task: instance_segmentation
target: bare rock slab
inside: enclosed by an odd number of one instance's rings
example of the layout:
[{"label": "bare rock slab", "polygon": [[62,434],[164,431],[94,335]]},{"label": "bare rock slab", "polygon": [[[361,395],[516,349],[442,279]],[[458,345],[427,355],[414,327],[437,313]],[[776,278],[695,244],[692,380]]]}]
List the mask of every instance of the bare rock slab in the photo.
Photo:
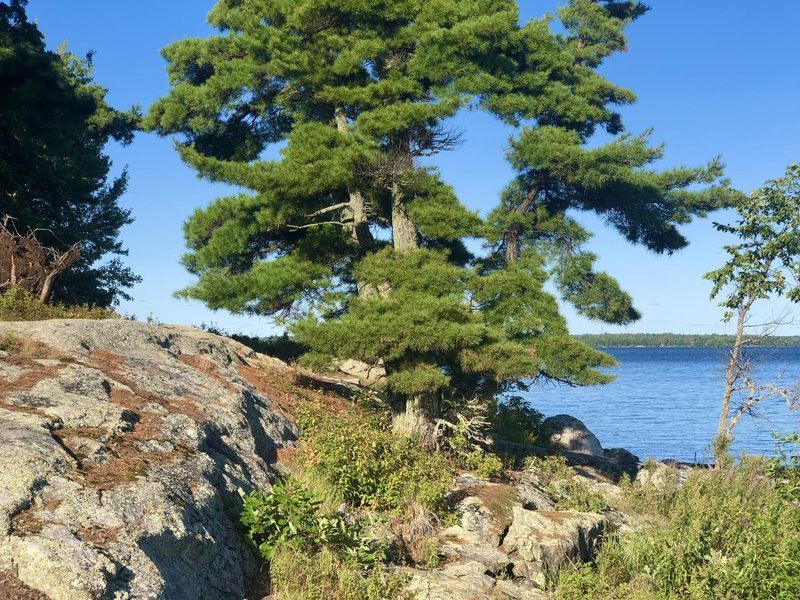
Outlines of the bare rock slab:
[{"label": "bare rock slab", "polygon": [[244,539],[235,518],[240,501],[236,489],[268,488],[276,473],[278,450],[294,445],[296,429],[274,402],[244,376],[258,359],[252,351],[233,341],[190,328],[151,325],[122,320],[0,323],[0,335],[21,337],[27,350],[0,355],[0,562],[0,570],[16,586],[56,600],[121,600],[141,598],[171,600],[242,600],[258,569],[259,561]]},{"label": "bare rock slab", "polygon": [[548,578],[555,576],[561,565],[569,561],[576,562],[584,562],[591,559],[595,547],[599,542],[606,525],[606,518],[602,515],[593,513],[550,511],[533,511],[520,507],[514,507],[513,522],[503,542],[502,549],[514,560],[513,572],[515,576],[526,578],[541,587],[545,585]]}]

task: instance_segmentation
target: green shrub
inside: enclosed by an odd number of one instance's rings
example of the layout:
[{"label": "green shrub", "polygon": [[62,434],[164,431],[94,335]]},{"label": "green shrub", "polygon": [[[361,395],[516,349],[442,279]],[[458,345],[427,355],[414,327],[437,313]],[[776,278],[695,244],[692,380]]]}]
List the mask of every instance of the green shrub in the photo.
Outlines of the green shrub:
[{"label": "green shrub", "polygon": [[481,479],[499,478],[505,475],[505,470],[502,460],[497,456],[479,449],[475,449],[459,456],[460,465],[464,468],[470,471],[477,477]]},{"label": "green shrub", "polygon": [[456,466],[470,471],[479,478],[483,479],[498,478],[505,476],[505,469],[501,459],[496,455],[486,451],[471,440],[463,421],[448,428],[447,435],[442,435],[440,442],[447,450]]},{"label": "green shrub", "polygon": [[528,444],[533,444],[537,442],[544,416],[528,405],[522,397],[513,396],[495,404],[490,412],[489,417],[492,429],[499,439],[515,443]]},{"label": "green shrub", "polygon": [[362,570],[347,562],[325,547],[314,553],[303,552],[293,547],[281,547],[275,554],[270,566],[270,575],[273,595],[277,598],[290,600],[405,600],[412,597],[402,589],[407,579],[400,576],[387,574],[383,568],[375,567],[365,576]]},{"label": "green shrub", "polygon": [[0,321],[29,321],[55,319],[99,319],[118,318],[118,315],[109,309],[98,308],[84,305],[67,307],[59,304],[43,304],[31,293],[21,288],[13,287],[0,294]]},{"label": "green shrub", "polygon": [[566,479],[558,482],[554,482],[547,486],[547,493],[555,499],[555,508],[560,511],[603,512],[609,509],[608,504],[602,494],[591,489],[585,482],[575,479]]},{"label": "green shrub", "polygon": [[245,528],[248,539],[255,545],[264,560],[270,561],[281,548],[290,547],[312,554],[323,548],[333,551],[343,558],[352,559],[359,564],[372,565],[379,557],[379,552],[368,545],[362,538],[360,528],[347,522],[342,516],[319,516],[317,512],[319,504],[306,489],[292,479],[288,479],[283,483],[276,483],[268,493],[254,491],[247,495],[242,494],[243,504],[240,521]]},{"label": "green shrub", "polygon": [[413,557],[416,563],[426,569],[432,569],[437,567],[442,563],[442,558],[439,552],[439,544],[437,538],[428,536],[416,541],[413,545]]},{"label": "green shrub", "polygon": [[552,455],[545,458],[532,457],[526,461],[525,468],[534,471],[548,493],[555,500],[555,509],[565,511],[570,510],[586,512],[605,512],[609,507],[603,495],[593,490],[582,480],[577,477],[577,472],[567,464],[567,459],[562,455]]},{"label": "green shrub", "polygon": [[322,411],[306,412],[300,420],[304,430],[304,458],[309,468],[324,477],[351,506],[381,509],[402,509],[415,501],[436,514],[443,514],[446,510],[445,498],[452,484],[452,474],[444,456],[421,449],[413,439],[397,435],[392,432],[386,419],[381,415],[370,415],[357,410],[353,414],[332,416]]},{"label": "green shrub", "polygon": [[[672,496],[667,507],[653,507],[657,525],[606,541],[596,558],[596,568],[562,572],[558,593],[560,599],[597,598],[652,598],[656,599],[701,598],[734,598],[751,599],[800,597],[800,498],[792,488],[800,478],[800,471],[788,464],[745,458],[735,467],[694,472]],[[783,478],[772,479],[768,476],[783,468]]]},{"label": "green shrub", "polygon": [[566,459],[563,455],[552,455],[545,458],[532,457],[526,461],[525,466],[526,469],[534,470],[540,480],[544,485],[548,485],[555,481],[569,479],[577,475],[576,471],[569,466]]},{"label": "green shrub", "polygon": [[[642,485],[632,482],[627,474],[623,474],[618,483],[622,493],[613,500],[613,507],[622,512],[635,514],[650,522],[663,520],[670,511],[680,487],[676,469],[670,467],[660,482]],[[641,469],[654,471],[660,463],[648,460]]]}]

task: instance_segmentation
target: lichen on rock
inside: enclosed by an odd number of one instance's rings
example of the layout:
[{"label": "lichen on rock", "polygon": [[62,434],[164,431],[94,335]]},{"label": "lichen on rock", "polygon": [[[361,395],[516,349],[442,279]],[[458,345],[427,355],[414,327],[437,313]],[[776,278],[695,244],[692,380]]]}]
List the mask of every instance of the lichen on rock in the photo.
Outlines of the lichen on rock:
[{"label": "lichen on rock", "polygon": [[297,428],[279,411],[273,399],[261,393],[241,373],[239,366],[257,362],[258,357],[249,349],[230,340],[189,328],[150,325],[122,320],[105,321],[55,321],[0,324],[0,337],[13,336],[51,348],[45,362],[34,352],[4,352],[0,359],[0,472],[0,571],[9,572],[16,582],[56,599],[194,598],[243,599],[260,564],[236,525],[237,489],[268,488],[278,468],[276,450],[295,444]]}]

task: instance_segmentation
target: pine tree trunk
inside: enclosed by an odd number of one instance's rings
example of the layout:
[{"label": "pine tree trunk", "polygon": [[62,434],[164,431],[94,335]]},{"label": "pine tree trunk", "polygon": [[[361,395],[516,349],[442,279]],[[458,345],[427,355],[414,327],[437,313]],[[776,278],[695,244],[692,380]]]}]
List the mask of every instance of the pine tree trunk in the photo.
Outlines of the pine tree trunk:
[{"label": "pine tree trunk", "polygon": [[432,422],[425,405],[425,397],[422,393],[405,398],[405,403],[404,410],[398,411],[393,418],[392,428],[396,433],[416,438],[425,443],[432,441],[433,429]]},{"label": "pine tree trunk", "polygon": [[[343,222],[351,222],[350,236],[351,242],[356,249],[356,258],[362,258],[373,244],[374,240],[369,228],[368,216],[364,197],[360,190],[349,190],[349,204],[345,211]],[[345,114],[341,109],[336,108],[336,118],[337,130],[342,134],[346,135],[349,131]],[[374,286],[356,281],[358,295],[362,297],[374,295],[377,291]]]},{"label": "pine tree trunk", "polygon": [[[516,224],[509,227],[505,233],[504,237],[505,257],[508,264],[516,263],[519,259],[520,255],[522,228],[520,225]],[[520,204],[515,210],[517,214],[524,215],[532,208],[539,192],[538,188],[532,188],[525,196]]]},{"label": "pine tree trunk", "polygon": [[509,264],[515,263],[519,260],[520,240],[520,226],[512,226],[506,231],[504,239],[505,253],[506,262]]},{"label": "pine tree trunk", "polygon": [[419,240],[416,226],[409,216],[405,208],[403,200],[403,195],[399,184],[395,182],[391,186],[392,206],[392,224],[393,246],[396,251],[401,252],[406,252],[419,248]]}]

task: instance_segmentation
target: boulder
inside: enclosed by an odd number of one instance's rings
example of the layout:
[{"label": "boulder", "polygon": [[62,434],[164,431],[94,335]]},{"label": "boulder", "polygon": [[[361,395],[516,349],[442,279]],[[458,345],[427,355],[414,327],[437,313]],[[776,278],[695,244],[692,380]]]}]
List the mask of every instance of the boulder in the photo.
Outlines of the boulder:
[{"label": "boulder", "polygon": [[649,487],[661,492],[668,490],[670,487],[674,487],[680,483],[679,471],[676,467],[657,461],[648,461],[640,470],[634,481],[635,485],[641,487]]},{"label": "boulder", "polygon": [[405,571],[411,577],[407,588],[416,600],[548,600],[548,594],[528,581],[514,581],[507,579],[495,579],[486,573],[483,564],[475,562],[467,562],[447,566],[441,569],[432,571],[411,570]]},{"label": "boulder", "polygon": [[278,467],[278,450],[295,444],[296,430],[252,376],[257,355],[239,343],[191,328],[151,325],[124,320],[76,321],[0,323],[0,338],[17,337],[26,342],[0,358],[0,567],[17,587],[24,586],[57,600],[134,599],[243,599],[259,569],[259,561],[248,545],[236,521],[238,489],[269,488]]},{"label": "boulder", "polygon": [[497,544],[487,544],[479,534],[467,530],[457,525],[446,529],[437,536],[437,547],[441,556],[451,563],[478,563],[482,565],[484,572],[493,576],[506,572],[512,563],[507,554],[497,548]]},{"label": "boulder", "polygon": [[515,506],[513,514],[513,522],[500,548],[506,552],[513,561],[513,573],[515,577],[522,577],[534,582],[540,587],[544,587],[549,579],[555,576],[562,564],[569,562],[583,562],[591,560],[593,552],[601,537],[606,525],[606,518],[601,514],[566,511],[533,511]]},{"label": "boulder", "polygon": [[542,425],[542,433],[545,440],[555,449],[599,457],[603,457],[604,453],[601,444],[595,435],[578,419],[568,415],[558,415],[545,419]]},{"label": "boulder", "polygon": [[555,504],[551,495],[536,475],[536,474],[529,471],[525,471],[516,473],[515,484],[522,506],[530,510],[555,510]]},{"label": "boulder", "polygon": [[609,459],[619,463],[626,463],[637,464],[641,462],[638,456],[637,456],[625,448],[613,448],[611,449],[604,449],[604,456]]},{"label": "boulder", "polygon": [[494,579],[485,573],[485,567],[479,563],[460,563],[443,569],[433,571],[409,570],[410,579],[406,588],[416,600],[490,600],[495,583]]},{"label": "boulder", "polygon": [[364,362],[352,359],[349,359],[342,362],[338,368],[339,371],[356,379],[357,383],[364,386],[370,387],[374,386],[386,378],[386,370],[383,364],[374,365],[370,365]]},{"label": "boulder", "polygon": [[513,485],[480,481],[460,489],[459,493],[466,496],[455,504],[454,508],[459,520],[459,525],[465,530],[471,532],[484,544],[494,547],[499,546],[502,537],[511,522],[512,510],[513,506],[520,503],[519,490]]}]

